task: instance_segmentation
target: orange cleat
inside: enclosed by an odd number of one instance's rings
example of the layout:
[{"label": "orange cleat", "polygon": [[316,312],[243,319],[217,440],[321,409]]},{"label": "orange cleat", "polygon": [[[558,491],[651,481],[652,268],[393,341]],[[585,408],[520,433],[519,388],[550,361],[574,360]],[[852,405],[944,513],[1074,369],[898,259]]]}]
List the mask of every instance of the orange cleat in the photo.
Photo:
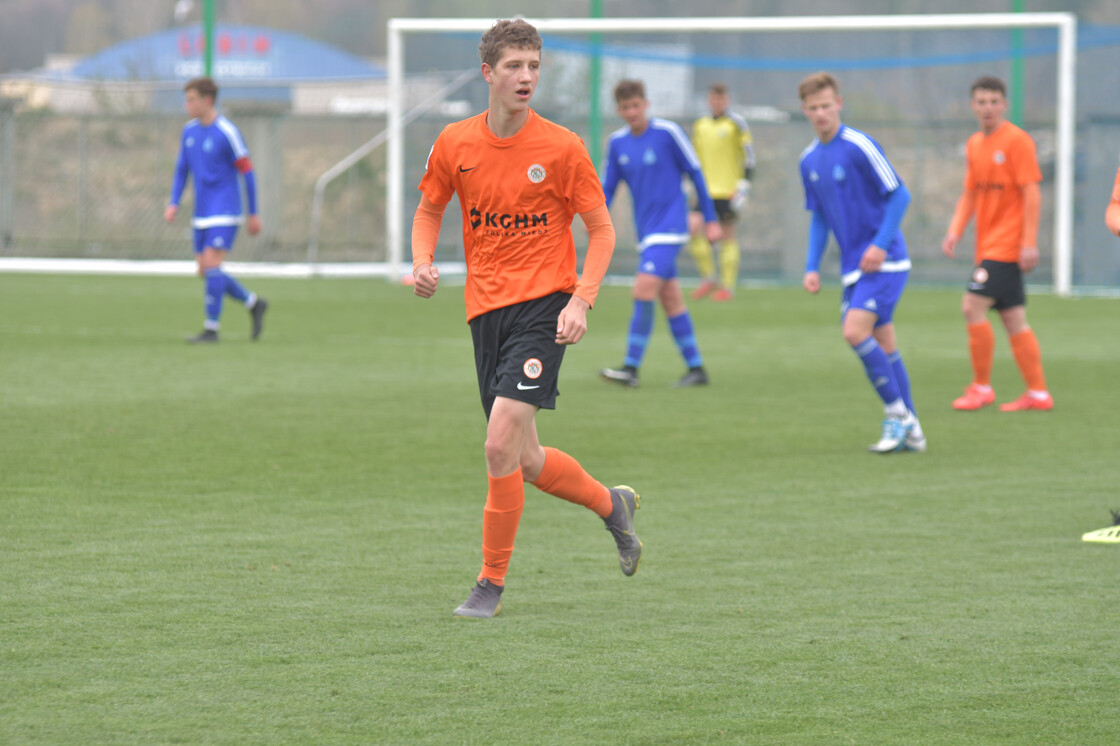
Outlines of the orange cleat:
[{"label": "orange cleat", "polygon": [[717,283],[711,280],[704,280],[693,292],[691,296],[693,300],[699,300],[706,297],[718,288]]},{"label": "orange cleat", "polygon": [[986,392],[977,385],[973,383],[966,388],[964,394],[955,400],[952,405],[955,410],[970,411],[974,411],[990,405],[995,402],[995,395],[994,390],[989,387]]},{"label": "orange cleat", "polygon": [[1000,411],[1004,412],[1027,411],[1031,410],[1044,411],[1049,411],[1053,409],[1053,398],[1047,393],[1044,398],[1034,398],[1029,392],[1024,394],[1017,399],[1000,405]]},{"label": "orange cleat", "polygon": [[716,302],[724,302],[732,300],[733,294],[728,289],[721,288],[712,293],[712,300]]}]

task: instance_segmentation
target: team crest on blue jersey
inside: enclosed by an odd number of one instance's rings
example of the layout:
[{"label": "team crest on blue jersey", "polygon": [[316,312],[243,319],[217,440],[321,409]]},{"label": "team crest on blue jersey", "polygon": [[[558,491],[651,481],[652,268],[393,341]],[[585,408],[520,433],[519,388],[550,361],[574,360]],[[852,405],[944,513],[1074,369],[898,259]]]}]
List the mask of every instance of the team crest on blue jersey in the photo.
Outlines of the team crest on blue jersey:
[{"label": "team crest on blue jersey", "polygon": [[627,165],[630,161],[628,155],[624,153],[619,156],[619,161],[620,165]]},{"label": "team crest on blue jersey", "polygon": [[194,139],[193,136],[189,136],[186,140],[185,143],[187,147],[192,147],[194,143]]},{"label": "team crest on blue jersey", "polygon": [[819,174],[815,170],[811,170],[809,175],[809,179],[811,182],[815,182],[819,181]]},{"label": "team crest on blue jersey", "polygon": [[841,165],[838,164],[833,167],[832,176],[835,181],[843,181],[846,177],[846,173],[844,169]]},{"label": "team crest on blue jersey", "polygon": [[647,165],[652,165],[657,162],[657,158],[655,153],[651,148],[647,148],[643,155],[643,163]]},{"label": "team crest on blue jersey", "polygon": [[532,183],[539,184],[546,178],[546,172],[544,167],[539,164],[534,164],[529,167],[527,174],[529,179]]}]

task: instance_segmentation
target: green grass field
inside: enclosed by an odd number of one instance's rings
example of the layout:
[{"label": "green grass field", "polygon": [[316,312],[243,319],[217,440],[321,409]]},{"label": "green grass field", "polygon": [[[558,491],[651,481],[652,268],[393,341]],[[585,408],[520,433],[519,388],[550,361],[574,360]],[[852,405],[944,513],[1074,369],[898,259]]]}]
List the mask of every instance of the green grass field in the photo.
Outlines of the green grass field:
[{"label": "green grass field", "polygon": [[[1120,643],[1116,596],[1120,546],[1083,543],[1081,533],[1108,525],[1119,503],[1120,301],[1032,296],[1030,310],[1057,405],[1052,413],[953,412],[949,405],[970,374],[958,289],[910,289],[895,320],[930,446],[928,454],[870,455],[882,411],[838,329],[836,286],[813,298],[794,288],[746,290],[731,305],[692,304],[713,385],[696,391],[668,388],[683,369],[660,317],[639,390],[622,390],[598,381],[596,368],[620,362],[630,305],[628,288],[604,288],[586,339],[566,353],[559,408],[537,418],[542,441],[570,451],[602,482],[633,484],[643,496],[636,526],[646,548],[640,573],[622,577],[610,537],[594,514],[530,488],[500,618],[480,622],[452,618],[480,564],[484,429],[460,287],[446,287],[430,302],[377,280],[251,280],[273,303],[263,340],[249,343],[247,313],[227,307],[222,344],[199,349],[182,341],[201,326],[201,287],[196,279],[0,276],[0,743],[26,744],[1115,744],[1120,707]],[[1001,402],[1019,395],[1023,387],[999,329],[994,386]]]}]

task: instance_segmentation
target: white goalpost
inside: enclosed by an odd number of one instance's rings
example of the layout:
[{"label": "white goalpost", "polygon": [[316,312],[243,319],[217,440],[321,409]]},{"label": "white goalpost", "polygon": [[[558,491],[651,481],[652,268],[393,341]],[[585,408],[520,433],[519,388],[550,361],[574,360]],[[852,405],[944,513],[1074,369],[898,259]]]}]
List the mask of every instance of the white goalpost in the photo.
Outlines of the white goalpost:
[{"label": "white goalpost", "polygon": [[[1072,294],[1075,115],[1076,17],[1073,13],[1056,12],[1052,13],[1008,13],[871,16],[827,16],[764,18],[746,17],[527,19],[543,33],[563,34],[628,33],[757,33],[1016,29],[1056,28],[1058,36],[1057,61],[1053,282],[1055,292],[1062,297]],[[404,169],[404,63],[405,41],[409,34],[484,32],[494,23],[494,19],[425,19],[395,18],[388,21],[388,65],[389,81],[386,226],[387,260],[390,267],[402,267],[405,260]]]}]

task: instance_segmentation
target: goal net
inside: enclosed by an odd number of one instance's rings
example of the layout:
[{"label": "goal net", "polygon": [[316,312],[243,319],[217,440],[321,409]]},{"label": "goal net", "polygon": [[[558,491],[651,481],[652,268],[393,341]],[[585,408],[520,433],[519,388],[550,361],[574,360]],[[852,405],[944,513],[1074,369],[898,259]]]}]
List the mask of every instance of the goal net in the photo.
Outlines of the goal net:
[{"label": "goal net", "polygon": [[[1030,278],[1065,295],[1076,286],[1120,286],[1120,261],[1101,219],[1117,164],[1114,154],[1090,180],[1074,179],[1077,27],[1074,15],[1066,13],[730,18],[532,19],[544,38],[541,81],[532,106],[543,115],[581,134],[596,164],[601,166],[607,135],[621,125],[612,100],[613,84],[626,77],[645,81],[652,115],[675,120],[687,129],[706,111],[707,87],[715,81],[728,85],[734,109],[746,117],[754,136],[757,163],[751,197],[739,223],[743,281],[800,281],[808,223],[798,172],[798,156],[815,135],[800,112],[797,83],[806,74],[827,69],[839,78],[844,101],[843,122],[867,131],[880,142],[914,197],[902,227],[914,262],[912,281],[932,284],[961,283],[963,265],[941,256],[940,243],[960,192],[964,171],[964,143],[977,126],[969,108],[969,84],[980,75],[995,75],[1009,82],[1009,95],[1017,95],[1009,112],[1035,138],[1044,175],[1040,245],[1044,263]],[[487,89],[480,76],[437,110],[402,126],[410,100],[409,80],[421,70],[478,67],[477,43],[494,19],[394,19],[389,22],[389,91],[386,214],[386,259],[407,272],[408,229],[428,151],[443,125],[486,109]],[[637,260],[627,194],[621,189],[612,209],[619,238],[611,274],[631,275]],[[436,260],[453,263],[463,259],[458,204],[447,210]],[[1084,190],[1086,208],[1074,216],[1075,188]],[[962,253],[971,253],[972,228],[962,240]],[[692,263],[682,258],[682,272],[687,275]],[[825,265],[836,269],[835,252]]]}]

